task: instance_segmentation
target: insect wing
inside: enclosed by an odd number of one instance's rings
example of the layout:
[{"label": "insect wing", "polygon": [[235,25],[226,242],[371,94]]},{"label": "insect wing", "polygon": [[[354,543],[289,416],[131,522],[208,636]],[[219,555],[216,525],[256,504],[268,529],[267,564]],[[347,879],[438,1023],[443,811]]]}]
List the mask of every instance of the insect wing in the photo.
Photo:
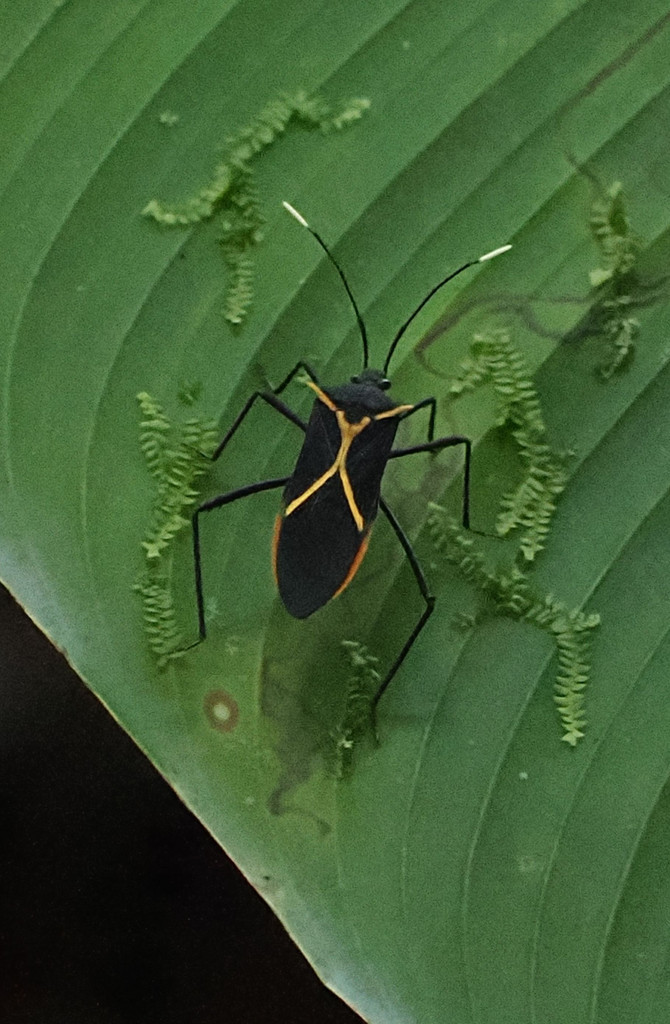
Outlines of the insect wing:
[{"label": "insect wing", "polygon": [[292,503],[297,501],[333,466],[340,448],[341,434],[335,414],[321,403],[316,401],[295,471],[284,492],[283,509],[277,521],[274,548],[274,566],[279,593],[286,608],[295,618],[305,618],[321,607],[346,586],[360,564],[378,507],[381,480],[397,425],[395,420],[372,422],[354,438],[345,464],[354,500],[362,520],[360,529],[356,522],[339,473],[335,472],[305,500],[286,514]]},{"label": "insect wing", "polygon": [[347,471],[358,506],[366,522],[372,523],[377,513],[379,501],[381,483],[398,427],[398,421],[395,417],[372,423],[353,441],[347,461]]}]

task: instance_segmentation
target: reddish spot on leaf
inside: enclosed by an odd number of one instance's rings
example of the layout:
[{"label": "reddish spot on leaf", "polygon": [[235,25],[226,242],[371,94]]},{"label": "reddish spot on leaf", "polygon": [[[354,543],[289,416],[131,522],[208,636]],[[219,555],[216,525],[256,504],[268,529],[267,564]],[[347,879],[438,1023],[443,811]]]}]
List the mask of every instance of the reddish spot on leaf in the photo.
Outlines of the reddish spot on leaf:
[{"label": "reddish spot on leaf", "polygon": [[204,709],[209,722],[215,729],[225,732],[230,732],[237,726],[239,718],[239,708],[237,703],[231,695],[220,689],[207,694],[204,700]]}]

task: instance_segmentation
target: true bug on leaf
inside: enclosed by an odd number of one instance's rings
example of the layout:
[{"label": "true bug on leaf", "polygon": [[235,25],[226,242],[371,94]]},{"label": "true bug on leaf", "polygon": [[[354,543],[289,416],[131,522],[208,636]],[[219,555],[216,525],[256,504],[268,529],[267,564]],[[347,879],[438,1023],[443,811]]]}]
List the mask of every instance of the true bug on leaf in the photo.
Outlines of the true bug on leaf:
[{"label": "true bug on leaf", "polygon": [[[281,600],[289,613],[300,620],[311,615],[349,586],[363,560],[378,509],[386,516],[409,561],[426,607],[373,697],[372,720],[375,725],[377,704],[431,615],[435,601],[409,539],[379,491],[388,460],[463,444],[465,452],[462,525],[469,527],[469,497],[471,440],[459,435],[434,438],[436,400],[433,396],[412,404],[400,404],[389,398],[388,366],[398,343],[413,320],[437,291],[463,271],[511,249],[509,244],[468,262],[437,283],[398,330],[391,343],[382,370],[369,368],[369,348],[365,325],[345,275],[322,238],[292,206],[285,202],[284,207],[311,233],[339,274],[357,318],[363,347],[363,368],[349,383],[322,387],[311,367],[301,360],[274,391],[254,391],[212,455],[212,461],[219,458],[257,400],[263,400],[304,432],[304,440],[292,476],[254,482],[202,503],[193,516],[193,545],[200,639],[206,636],[198,518],[204,513],[266,490],[284,488],[281,507],[275,523],[272,556],[274,574]],[[305,382],[315,393],[315,401],[307,424],[278,397],[301,370],[309,378]],[[427,441],[404,449],[392,447],[399,423],[423,408],[429,409]]]}]

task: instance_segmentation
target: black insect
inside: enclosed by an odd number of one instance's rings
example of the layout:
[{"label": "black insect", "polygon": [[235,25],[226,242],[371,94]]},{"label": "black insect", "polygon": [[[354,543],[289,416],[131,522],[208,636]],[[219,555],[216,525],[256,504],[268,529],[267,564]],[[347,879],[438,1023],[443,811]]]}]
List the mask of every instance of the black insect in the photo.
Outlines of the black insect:
[{"label": "black insect", "polygon": [[[398,330],[388,350],[383,370],[369,369],[369,348],[365,326],[343,271],[320,236],[295,209],[285,202],[284,207],[312,234],[338,272],[356,314],[363,346],[363,370],[344,385],[322,387],[312,369],[301,360],[274,391],[254,391],[211,457],[218,459],[258,398],[263,400],[305,432],[303,444],[292,476],[253,483],[203,502],[193,516],[193,542],[200,639],[206,636],[198,517],[203,513],[265,490],[284,488],[280,512],[276,519],[272,549],[273,570],[281,598],[288,612],[299,620],[308,617],[345,589],[353,579],[365,554],[379,507],[388,520],[406,554],[425,604],[423,612],[379,687],[371,705],[374,725],[378,703],[430,616],[436,603],[409,539],[379,491],[388,460],[463,444],[465,452],[463,503],[463,526],[469,527],[469,496],[471,441],[460,434],[434,439],[436,400],[433,396],[413,404],[396,404],[387,393],[391,383],[386,374],[396,346],[410,324],[436,291],[470,266],[489,260],[512,247],[507,245],[466,263],[437,284]],[[308,424],[278,397],[301,370],[316,396]],[[399,423],[423,408],[429,409],[427,442],[406,448],[392,448]]]}]

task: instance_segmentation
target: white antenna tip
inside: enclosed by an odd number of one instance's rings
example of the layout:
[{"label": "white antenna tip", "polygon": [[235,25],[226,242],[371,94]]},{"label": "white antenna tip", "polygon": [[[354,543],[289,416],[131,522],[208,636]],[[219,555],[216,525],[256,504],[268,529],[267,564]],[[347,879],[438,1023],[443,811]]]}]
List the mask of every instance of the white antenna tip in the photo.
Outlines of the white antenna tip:
[{"label": "white antenna tip", "polygon": [[508,251],[512,248],[512,244],[508,244],[498,248],[478,258],[478,262],[484,262],[492,259]]},{"label": "white antenna tip", "polygon": [[282,201],[282,204],[287,211],[303,226],[307,228],[309,227],[308,223],[302,215],[292,206],[286,201]]}]

